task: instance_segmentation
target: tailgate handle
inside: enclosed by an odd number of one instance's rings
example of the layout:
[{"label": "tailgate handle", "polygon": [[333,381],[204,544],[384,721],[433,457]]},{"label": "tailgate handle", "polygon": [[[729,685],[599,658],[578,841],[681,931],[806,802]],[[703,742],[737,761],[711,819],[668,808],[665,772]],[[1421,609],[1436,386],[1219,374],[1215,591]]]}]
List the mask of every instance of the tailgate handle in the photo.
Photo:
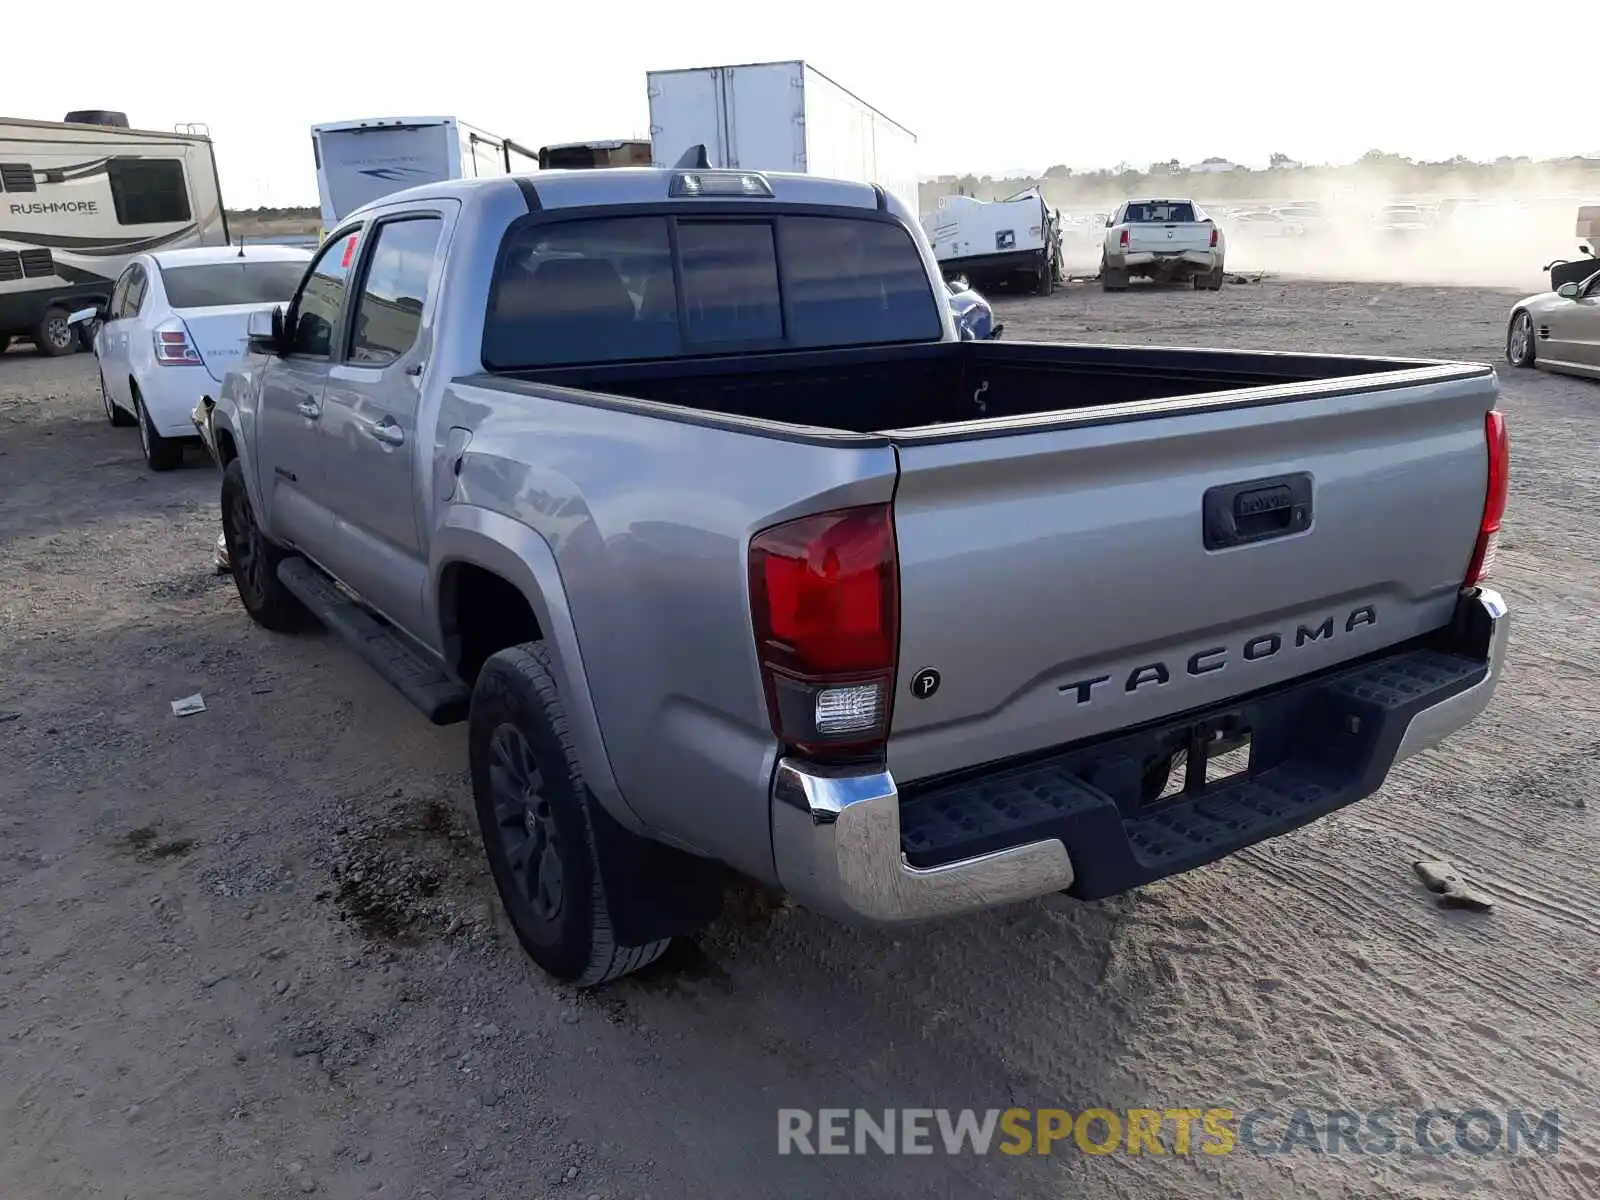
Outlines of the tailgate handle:
[{"label": "tailgate handle", "polygon": [[1255,543],[1304,531],[1310,527],[1312,516],[1312,482],[1310,474],[1301,473],[1216,486],[1205,491],[1203,503],[1203,536],[1206,549],[1215,550]]}]

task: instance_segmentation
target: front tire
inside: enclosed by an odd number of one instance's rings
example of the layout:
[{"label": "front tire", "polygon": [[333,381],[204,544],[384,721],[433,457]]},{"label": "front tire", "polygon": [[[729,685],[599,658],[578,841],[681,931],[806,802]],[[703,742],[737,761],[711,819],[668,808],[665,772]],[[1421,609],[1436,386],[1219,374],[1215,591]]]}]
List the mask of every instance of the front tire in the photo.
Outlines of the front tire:
[{"label": "front tire", "polygon": [[136,385],[132,393],[136,409],[136,416],[140,431],[141,444],[148,467],[153,471],[162,472],[173,470],[181,465],[183,453],[182,442],[164,437],[156,431]]},{"label": "front tire", "polygon": [[135,418],[114,403],[102,371],[99,376],[103,407],[110,426],[123,428],[130,427],[135,423]]},{"label": "front tire", "polygon": [[267,539],[254,517],[240,460],[236,458],[228,463],[223,473],[221,492],[223,539],[229,571],[232,575],[243,607],[256,623],[274,632],[285,633],[298,632],[312,623],[311,614],[283,584],[277,574],[278,563],[290,555]]},{"label": "front tire", "polygon": [[635,947],[620,946],[615,938],[589,809],[591,801],[556,688],[547,648],[538,641],[501,650],[488,659],[477,678],[472,697],[468,736],[472,787],[483,844],[502,905],[521,945],[532,960],[556,979],[587,987],[613,980],[658,960],[671,942],[664,938]]},{"label": "front tire", "polygon": [[79,332],[68,323],[69,312],[59,307],[52,307],[46,310],[34,332],[35,345],[40,354],[50,357],[66,356],[76,352],[79,347]]},{"label": "front tire", "polygon": [[1520,368],[1528,368],[1534,365],[1536,350],[1531,314],[1525,311],[1520,311],[1514,314],[1508,326],[1506,346],[1506,358],[1511,365]]}]

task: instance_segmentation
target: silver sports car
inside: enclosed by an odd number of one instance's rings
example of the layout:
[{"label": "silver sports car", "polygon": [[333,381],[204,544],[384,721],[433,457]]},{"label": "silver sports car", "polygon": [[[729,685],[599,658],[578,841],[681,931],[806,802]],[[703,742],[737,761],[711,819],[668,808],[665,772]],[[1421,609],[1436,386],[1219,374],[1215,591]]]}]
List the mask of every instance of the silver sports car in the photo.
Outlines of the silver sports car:
[{"label": "silver sports car", "polygon": [[1555,291],[1535,295],[1518,302],[1512,310],[1507,330],[1506,357],[1513,366],[1542,368],[1554,372],[1600,379],[1600,269],[1581,282],[1567,282]]}]

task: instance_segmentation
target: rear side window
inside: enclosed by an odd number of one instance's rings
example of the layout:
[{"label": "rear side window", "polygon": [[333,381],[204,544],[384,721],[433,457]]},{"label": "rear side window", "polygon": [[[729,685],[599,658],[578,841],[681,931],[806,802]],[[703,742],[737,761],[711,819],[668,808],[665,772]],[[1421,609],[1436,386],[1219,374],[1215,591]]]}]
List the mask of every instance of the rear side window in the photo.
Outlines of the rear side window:
[{"label": "rear side window", "polygon": [[286,303],[292,296],[305,270],[305,263],[298,261],[237,261],[175,267],[161,266],[160,271],[168,301],[174,309],[250,304]]},{"label": "rear side window", "polygon": [[192,215],[182,160],[174,158],[148,158],[114,157],[107,162],[107,173],[118,223],[125,225],[157,224],[188,221]]},{"label": "rear side window", "polygon": [[524,224],[507,232],[488,308],[482,359],[491,371],[662,358],[717,351],[845,346],[939,339],[943,319],[915,242],[903,227],[878,221],[843,217],[779,216],[765,219],[632,217]]},{"label": "rear side window", "polygon": [[441,219],[428,217],[387,222],[377,228],[356,310],[348,358],[351,363],[376,367],[394,361],[409,350],[417,338],[442,226]]},{"label": "rear side window", "polygon": [[1187,202],[1161,202],[1157,203],[1129,203],[1124,220],[1130,223],[1191,223],[1197,220],[1194,206]]}]

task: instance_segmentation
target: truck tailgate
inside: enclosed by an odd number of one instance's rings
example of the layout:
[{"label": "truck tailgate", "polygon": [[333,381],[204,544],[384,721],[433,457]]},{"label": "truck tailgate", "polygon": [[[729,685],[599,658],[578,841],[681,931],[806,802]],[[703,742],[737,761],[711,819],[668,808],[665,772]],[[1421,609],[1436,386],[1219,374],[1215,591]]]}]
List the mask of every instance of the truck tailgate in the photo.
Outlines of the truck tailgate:
[{"label": "truck tailgate", "polygon": [[1174,253],[1208,249],[1211,244],[1212,225],[1196,223],[1155,224],[1139,222],[1128,224],[1129,242],[1127,249],[1131,252]]},{"label": "truck tailgate", "polygon": [[1486,369],[1401,387],[1381,376],[1293,387],[1272,401],[1252,389],[1173,402],[1018,421],[1002,428],[980,423],[896,432],[901,475],[893,504],[900,566],[901,644],[888,765],[905,782],[1111,732],[1215,704],[1362,656],[1448,624],[1475,545],[1488,480],[1484,414],[1495,405],[1495,375]]}]

